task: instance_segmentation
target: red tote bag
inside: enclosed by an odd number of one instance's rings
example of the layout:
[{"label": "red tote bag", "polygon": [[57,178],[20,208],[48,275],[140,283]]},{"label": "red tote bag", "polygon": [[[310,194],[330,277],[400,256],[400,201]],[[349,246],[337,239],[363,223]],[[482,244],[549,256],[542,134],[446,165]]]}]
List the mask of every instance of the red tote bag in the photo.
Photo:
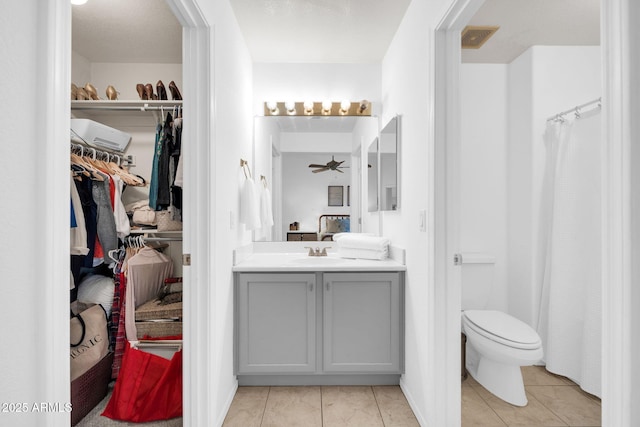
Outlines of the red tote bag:
[{"label": "red tote bag", "polygon": [[102,415],[112,419],[131,422],[143,422],[163,420],[182,416],[182,350],[176,351],[171,360],[133,348],[129,344],[125,349],[119,374],[115,384],[113,393]]}]

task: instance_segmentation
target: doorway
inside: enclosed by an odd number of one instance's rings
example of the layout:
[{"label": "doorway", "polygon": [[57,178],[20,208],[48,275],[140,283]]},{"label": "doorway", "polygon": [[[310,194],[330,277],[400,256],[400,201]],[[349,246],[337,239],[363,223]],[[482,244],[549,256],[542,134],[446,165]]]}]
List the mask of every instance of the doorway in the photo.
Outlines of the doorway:
[{"label": "doorway", "polygon": [[[188,207],[183,214],[183,252],[191,256],[196,262],[183,264],[183,279],[185,283],[183,325],[185,337],[183,351],[183,376],[191,380],[184,383],[183,396],[184,407],[183,420],[186,425],[207,424],[207,420],[215,419],[208,402],[213,402],[207,358],[198,356],[210,353],[212,337],[209,331],[208,301],[212,292],[210,286],[197,286],[196,283],[213,283],[208,263],[211,229],[207,216],[198,213],[209,211],[213,191],[211,182],[196,179],[209,167],[211,130],[213,87],[211,67],[212,42],[212,29],[194,0],[167,0],[170,8],[182,26],[183,87],[180,88],[184,99],[183,108],[190,113],[185,119],[183,138],[202,142],[184,151],[184,185],[191,188],[184,196],[184,206]],[[71,47],[70,43],[71,23],[70,3],[61,1],[47,13],[52,17],[61,16],[68,18],[48,21],[47,33],[51,42],[48,47],[53,57],[51,75],[56,76],[55,87],[66,88],[55,92],[52,104],[56,106],[69,106]],[[68,297],[66,303],[52,306],[51,334],[55,342],[68,343]],[[69,133],[69,109],[51,108],[46,111],[52,119],[46,123],[51,135],[59,135],[62,141]],[[52,396],[69,396],[69,375],[51,375],[48,379]],[[54,230],[55,253],[63,254],[68,253],[68,230]],[[68,352],[63,345],[56,345],[52,352],[51,366],[68,366]],[[47,188],[65,188],[61,181],[68,182],[68,173],[62,167],[55,179],[47,180]],[[69,282],[69,270],[65,263],[56,263],[52,272],[52,277],[66,277]],[[63,144],[56,144],[54,159],[63,161],[68,159],[68,148]],[[64,212],[68,207],[60,196],[52,206],[53,211]],[[68,425],[69,419],[58,418],[60,425]]]},{"label": "doorway", "polygon": [[[446,346],[452,358],[460,356],[459,319],[461,289],[460,272],[453,262],[453,255],[460,250],[461,234],[460,226],[461,186],[460,176],[461,136],[458,124],[460,120],[461,98],[459,77],[460,67],[460,32],[483,4],[482,0],[460,0],[453,2],[452,7],[436,29],[435,37],[436,53],[435,103],[436,139],[436,200],[437,206],[436,222],[446,229],[446,237],[436,243],[436,250],[439,254],[437,261],[441,277],[445,283],[446,315]],[[607,48],[613,48],[616,52],[620,51],[619,36],[613,28],[614,16],[619,16],[620,11],[602,4],[601,8],[603,13],[601,50],[604,64],[602,68],[606,82],[608,73],[613,75],[620,71],[618,65],[612,62],[612,56],[603,55]],[[449,425],[460,424],[460,407],[459,366],[447,365],[447,419]],[[602,422],[605,426],[617,417],[606,409],[612,396],[620,396],[618,389],[622,385],[621,377],[617,376],[607,383],[603,383],[603,401]],[[617,342],[609,348],[603,346],[603,378],[612,368],[607,365],[607,354],[623,345],[613,333],[616,329],[604,322],[603,327],[603,342],[613,339]],[[619,99],[618,87],[603,87],[603,99]],[[603,127],[612,133],[611,123],[605,113]],[[604,280],[603,289],[616,285]],[[608,254],[603,255],[603,268],[606,268]],[[602,164],[605,170],[614,163]],[[610,152],[611,148],[603,148],[604,151]]]}]

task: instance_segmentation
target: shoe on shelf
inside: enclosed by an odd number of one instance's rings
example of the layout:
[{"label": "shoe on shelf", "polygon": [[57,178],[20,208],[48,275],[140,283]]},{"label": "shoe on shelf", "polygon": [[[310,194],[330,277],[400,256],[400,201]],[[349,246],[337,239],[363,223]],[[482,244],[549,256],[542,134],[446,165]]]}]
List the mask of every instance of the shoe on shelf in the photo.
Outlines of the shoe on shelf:
[{"label": "shoe on shelf", "polygon": [[85,90],[89,96],[91,100],[99,100],[99,97],[98,97],[96,88],[90,83],[86,83],[84,87]]},{"label": "shoe on shelf", "polygon": [[173,101],[174,100],[182,100],[182,97],[180,92],[174,81],[171,81],[169,84],[169,88],[171,92]]},{"label": "shoe on shelf", "polygon": [[157,97],[154,93],[153,90],[153,86],[149,83],[148,82],[145,86],[146,99],[151,100],[157,99]]},{"label": "shoe on shelf", "polygon": [[90,99],[90,95],[89,94],[84,88],[80,87],[78,88],[77,89],[77,100],[88,100]]},{"label": "shoe on shelf", "polygon": [[161,80],[159,80],[156,85],[158,99],[161,100],[168,100],[166,88]]},{"label": "shoe on shelf", "polygon": [[71,83],[71,100],[77,100],[77,95],[78,87],[73,83]]},{"label": "shoe on shelf", "polygon": [[111,100],[117,100],[118,96],[118,93],[115,88],[111,85],[109,85],[106,89],[106,94],[108,99]]},{"label": "shoe on shelf", "polygon": [[147,95],[145,91],[145,87],[143,84],[139,83],[136,85],[136,89],[138,93],[141,100],[148,100]]}]

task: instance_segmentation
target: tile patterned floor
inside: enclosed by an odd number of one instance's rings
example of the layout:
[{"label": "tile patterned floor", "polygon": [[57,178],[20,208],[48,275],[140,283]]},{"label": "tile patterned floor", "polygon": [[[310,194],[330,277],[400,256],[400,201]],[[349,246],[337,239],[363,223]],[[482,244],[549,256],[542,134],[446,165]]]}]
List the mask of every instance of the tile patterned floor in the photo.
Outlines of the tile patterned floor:
[{"label": "tile patterned floor", "polygon": [[[414,427],[419,425],[402,392],[398,386],[336,386],[328,387],[311,386],[307,387],[239,387],[222,427]],[[584,392],[568,379],[548,373],[543,367],[523,367],[523,376],[529,404],[525,407],[515,407],[495,397],[469,376],[462,384],[462,427],[516,427],[570,426],[583,427],[601,426],[601,405],[599,399]]]},{"label": "tile patterned floor", "polygon": [[310,386],[308,387],[239,387],[230,409],[222,427],[350,427],[420,427],[402,392],[398,386]]},{"label": "tile patterned floor", "polygon": [[462,427],[497,427],[514,426],[531,427],[554,426],[577,426],[582,427],[601,426],[601,406],[600,399],[584,392],[575,384],[566,378],[549,373],[543,367],[531,366],[522,368],[526,392],[529,404],[525,407],[517,407],[509,404],[495,397],[469,376],[462,384]]}]

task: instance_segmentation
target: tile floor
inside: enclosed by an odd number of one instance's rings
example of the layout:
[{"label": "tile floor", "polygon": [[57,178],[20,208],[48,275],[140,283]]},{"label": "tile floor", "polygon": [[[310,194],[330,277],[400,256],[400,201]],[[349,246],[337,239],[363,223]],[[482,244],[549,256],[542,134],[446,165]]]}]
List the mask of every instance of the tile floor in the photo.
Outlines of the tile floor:
[{"label": "tile floor", "polygon": [[529,403],[526,407],[517,407],[509,404],[495,397],[469,376],[462,384],[462,427],[494,427],[517,426],[529,427],[550,426],[601,426],[601,400],[584,392],[575,384],[566,378],[549,373],[542,367],[530,366],[522,368],[525,389]]},{"label": "tile floor", "polygon": [[309,386],[307,387],[239,387],[222,427],[347,427],[351,426],[366,427],[420,427],[399,386]]},{"label": "tile floor", "polygon": [[[239,387],[224,423],[223,427],[375,427],[392,427],[419,426],[399,386],[375,386],[371,387],[357,386],[310,386],[306,387]],[[523,367],[523,376],[529,403],[526,407],[516,407],[496,398],[469,376],[462,384],[462,427],[512,427],[573,426],[588,427],[601,425],[601,400],[584,392],[570,380],[547,372],[543,367]]]}]

